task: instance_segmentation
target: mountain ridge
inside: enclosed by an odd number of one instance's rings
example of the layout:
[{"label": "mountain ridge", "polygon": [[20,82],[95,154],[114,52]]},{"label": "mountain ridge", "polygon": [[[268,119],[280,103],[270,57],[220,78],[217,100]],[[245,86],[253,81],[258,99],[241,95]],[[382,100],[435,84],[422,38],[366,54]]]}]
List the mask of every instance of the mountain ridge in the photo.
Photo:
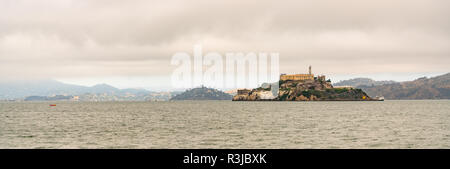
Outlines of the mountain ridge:
[{"label": "mountain ridge", "polygon": [[[114,96],[151,98],[153,97],[170,99],[173,94],[179,92],[168,92],[167,96],[155,96],[158,94],[152,94],[153,92],[143,89],[137,89],[131,88],[123,89],[119,89],[107,84],[103,83],[92,86],[84,86],[64,83],[54,80],[47,79],[47,80],[22,81],[16,82],[0,81],[0,100],[16,99],[20,100],[30,96],[45,96],[68,95],[103,94]],[[357,78],[341,81],[333,84],[333,86],[351,86],[362,89],[365,92],[371,97],[379,96],[383,96],[387,99],[443,99],[450,99],[450,73],[449,73],[429,78],[425,77],[422,77],[412,81],[401,82],[389,81],[377,81],[367,78]],[[213,89],[217,95],[221,97],[227,95],[219,94],[221,91]],[[272,83],[267,83],[262,85],[266,87]]]},{"label": "mountain ridge", "polygon": [[129,93],[134,94],[150,93],[152,92],[144,89],[130,89],[132,88],[124,89],[119,89],[112,86],[104,83],[91,86],[85,86],[70,84],[65,83],[50,79],[45,80],[27,81],[5,82],[0,82],[0,99],[19,99],[24,98],[30,96],[41,96],[64,95],[80,95],[88,93],[96,94],[101,93],[112,93],[122,95]]},{"label": "mountain ridge", "polygon": [[446,74],[429,78],[425,77],[422,77],[412,81],[400,82],[390,84],[386,84],[375,86],[358,86],[363,90],[370,96],[377,96],[375,95],[383,96],[387,99],[393,99],[391,100],[402,99],[408,100],[427,99],[450,99],[450,73]]},{"label": "mountain ridge", "polygon": [[354,78],[346,80],[338,81],[340,82],[333,83],[333,86],[352,86],[357,88],[360,86],[376,86],[386,84],[398,83],[396,81],[388,80],[380,81],[372,80],[374,79],[359,77],[361,78]]}]

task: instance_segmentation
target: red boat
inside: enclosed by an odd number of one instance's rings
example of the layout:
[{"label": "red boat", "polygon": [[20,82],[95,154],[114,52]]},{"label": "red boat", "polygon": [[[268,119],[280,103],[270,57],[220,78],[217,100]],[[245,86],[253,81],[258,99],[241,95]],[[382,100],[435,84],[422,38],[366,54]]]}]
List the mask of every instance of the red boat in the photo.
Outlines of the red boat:
[{"label": "red boat", "polygon": [[56,104],[51,104],[48,106],[56,106]]}]

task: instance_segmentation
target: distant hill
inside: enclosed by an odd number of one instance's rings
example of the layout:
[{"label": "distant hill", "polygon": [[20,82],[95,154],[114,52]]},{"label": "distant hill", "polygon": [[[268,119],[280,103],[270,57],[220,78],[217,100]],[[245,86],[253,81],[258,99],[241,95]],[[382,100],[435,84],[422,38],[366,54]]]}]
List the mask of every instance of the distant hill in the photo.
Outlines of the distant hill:
[{"label": "distant hill", "polygon": [[62,83],[58,81],[54,80],[30,80],[28,81],[22,81],[10,82],[0,81],[0,99],[15,99],[24,98],[28,96],[43,96],[66,95],[80,95],[88,93],[96,94],[101,93],[112,94],[116,95],[139,94],[148,94],[152,92],[142,89],[119,89],[106,84],[101,84],[90,87]]},{"label": "distant hill", "polygon": [[231,100],[233,96],[216,89],[204,87],[202,85],[202,87],[191,89],[188,90],[171,98],[171,100]]},{"label": "distant hill", "polygon": [[365,91],[369,96],[374,96],[378,95],[383,96],[387,99],[450,99],[450,73],[448,73],[443,75],[430,78],[423,77],[412,81],[380,85],[376,86],[363,85],[359,87]]},{"label": "distant hill", "polygon": [[389,84],[398,83],[394,81],[376,81],[372,79],[368,78],[355,78],[353,79],[346,80],[340,81],[338,82],[333,84],[333,86],[351,86],[359,88],[359,86],[377,86],[387,84]]}]

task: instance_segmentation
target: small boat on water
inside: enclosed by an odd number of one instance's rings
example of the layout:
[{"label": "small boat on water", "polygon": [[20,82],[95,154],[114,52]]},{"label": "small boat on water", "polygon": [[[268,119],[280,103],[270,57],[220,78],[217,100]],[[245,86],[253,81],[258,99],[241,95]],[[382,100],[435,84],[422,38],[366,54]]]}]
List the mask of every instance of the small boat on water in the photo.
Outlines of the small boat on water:
[{"label": "small boat on water", "polygon": [[382,96],[376,96],[375,99],[379,101],[384,101],[384,97]]}]

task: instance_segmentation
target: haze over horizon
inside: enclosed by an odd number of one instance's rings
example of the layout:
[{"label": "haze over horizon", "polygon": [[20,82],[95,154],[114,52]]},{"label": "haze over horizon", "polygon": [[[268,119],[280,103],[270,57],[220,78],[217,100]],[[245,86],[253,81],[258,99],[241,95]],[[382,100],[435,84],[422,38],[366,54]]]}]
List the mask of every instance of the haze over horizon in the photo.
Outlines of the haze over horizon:
[{"label": "haze over horizon", "polygon": [[[151,91],[182,91],[186,89],[178,89],[170,87],[164,86],[162,85],[169,83],[169,79],[158,79],[160,80],[158,84],[162,86],[152,86],[152,84],[145,84],[145,77],[131,78],[115,78],[111,78],[97,79],[93,78],[80,80],[81,79],[46,79],[49,80],[55,80],[62,83],[90,87],[97,85],[101,85],[104,84],[112,86],[119,89],[135,88],[136,89],[145,89]],[[365,76],[351,75],[338,76],[338,78],[331,77],[332,83],[337,83],[341,81],[359,78],[367,78],[378,81],[388,81],[403,82],[416,80],[423,77],[431,78],[443,75],[448,73],[438,73],[436,74],[411,74],[402,76],[403,80],[384,79],[382,78],[389,77],[396,77],[391,74],[389,75],[369,75]],[[140,85],[135,87],[129,85],[129,81],[133,81],[132,84]],[[220,88],[218,89],[222,90],[229,90],[231,89],[225,88],[226,89]],[[140,86],[150,86],[151,87],[138,87]]]},{"label": "haze over horizon", "polygon": [[0,78],[5,79],[55,79],[66,83],[90,86],[97,84],[104,83],[120,88],[170,89],[170,76],[176,67],[170,64],[171,57],[177,52],[186,52],[191,54],[195,44],[202,44],[204,53],[215,52],[223,54],[227,52],[278,52],[280,56],[280,73],[307,73],[307,65],[312,65],[314,74],[324,74],[334,82],[359,77],[364,77],[381,80],[409,81],[425,76],[430,77],[449,73],[450,57],[450,1],[442,0],[399,0],[394,2],[386,0],[371,1],[349,0],[336,1],[330,0],[306,1],[246,1],[237,3],[233,1],[221,2],[201,0],[188,1],[151,1],[139,0],[127,2],[115,0],[46,0],[42,1],[22,0],[0,0]]}]

